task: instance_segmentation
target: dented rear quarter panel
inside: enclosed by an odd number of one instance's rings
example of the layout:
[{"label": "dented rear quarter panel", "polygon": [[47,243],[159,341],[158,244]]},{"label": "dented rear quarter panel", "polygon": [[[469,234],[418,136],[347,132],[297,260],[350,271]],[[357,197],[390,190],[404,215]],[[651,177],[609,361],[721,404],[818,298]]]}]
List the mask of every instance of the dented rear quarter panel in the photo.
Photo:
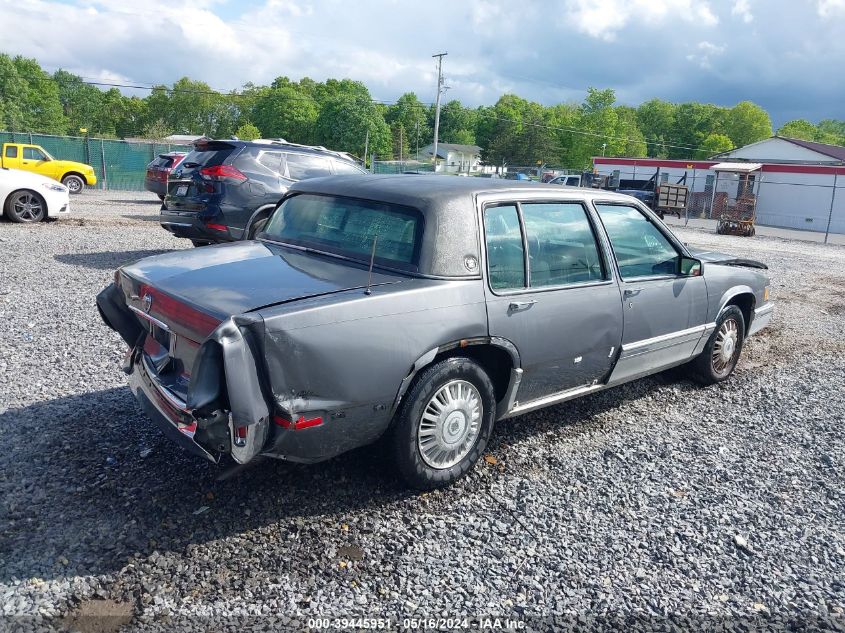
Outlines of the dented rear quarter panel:
[{"label": "dented rear quarter panel", "polygon": [[264,352],[270,389],[276,406],[291,416],[302,414],[323,416],[324,425],[345,427],[341,433],[324,434],[330,443],[320,449],[328,456],[374,440],[386,429],[392,417],[393,405],[402,381],[411,371],[416,360],[438,346],[461,339],[487,335],[487,317],[482,284],[479,280],[440,280],[409,278],[401,282],[374,287],[370,295],[356,290],[261,310],[264,323]]}]

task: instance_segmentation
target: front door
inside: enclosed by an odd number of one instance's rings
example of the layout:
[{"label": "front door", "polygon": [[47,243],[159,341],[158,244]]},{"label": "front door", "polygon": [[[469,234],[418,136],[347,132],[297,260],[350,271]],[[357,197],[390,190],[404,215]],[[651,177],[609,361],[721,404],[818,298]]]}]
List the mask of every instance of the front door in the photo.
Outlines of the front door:
[{"label": "front door", "polygon": [[28,171],[32,171],[51,178],[56,178],[53,167],[48,157],[41,148],[37,146],[25,145],[22,149],[23,153],[22,162],[23,168]]},{"label": "front door", "polygon": [[650,373],[691,358],[692,352],[704,333],[707,310],[707,291],[704,277],[681,274],[681,253],[676,245],[657,224],[640,209],[633,205],[604,203],[595,205],[611,242],[621,280],[624,327],[622,339],[622,355],[610,381],[615,382]]},{"label": "front door", "polygon": [[487,270],[488,319],[490,335],[504,338],[512,342],[519,352],[523,374],[517,397],[520,404],[564,391],[602,381],[608,374],[620,344],[622,332],[619,291],[596,239],[596,231],[583,204],[576,202],[530,202],[487,205],[484,212]]}]

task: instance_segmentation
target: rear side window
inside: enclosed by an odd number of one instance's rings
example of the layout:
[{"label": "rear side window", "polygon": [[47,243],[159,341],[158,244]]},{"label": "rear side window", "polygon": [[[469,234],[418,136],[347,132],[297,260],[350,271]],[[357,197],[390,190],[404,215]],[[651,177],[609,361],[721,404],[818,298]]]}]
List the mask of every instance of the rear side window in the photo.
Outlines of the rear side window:
[{"label": "rear side window", "polygon": [[317,177],[331,175],[331,168],[328,159],[322,157],[303,154],[298,154],[290,153],[286,155],[289,177],[294,180],[302,180]]},{"label": "rear side window", "polygon": [[18,147],[14,145],[10,145],[6,147],[5,156],[8,158],[18,158]]},{"label": "rear side window", "polygon": [[331,196],[300,194],[287,199],[273,216],[264,231],[269,238],[369,262],[376,236],[376,261],[389,266],[415,270],[418,263],[420,242],[423,228],[423,220],[419,212],[411,208],[370,201]]},{"label": "rear side window", "polygon": [[487,250],[488,273],[491,288],[495,290],[518,289],[525,287],[525,274],[524,251],[521,230],[516,205],[487,207],[484,212],[485,235]]},{"label": "rear side window", "polygon": [[578,203],[522,203],[522,210],[528,244],[530,279],[530,287],[557,286],[602,280],[606,278],[596,239],[584,207]]},{"label": "rear side window", "polygon": [[335,174],[342,175],[360,175],[364,173],[363,170],[352,164],[340,161],[333,161],[334,169]]}]

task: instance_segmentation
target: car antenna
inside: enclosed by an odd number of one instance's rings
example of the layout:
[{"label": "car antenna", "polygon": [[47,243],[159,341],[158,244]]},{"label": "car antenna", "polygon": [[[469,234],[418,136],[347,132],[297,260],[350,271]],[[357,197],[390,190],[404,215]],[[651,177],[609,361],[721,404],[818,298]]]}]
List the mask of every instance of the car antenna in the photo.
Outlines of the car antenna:
[{"label": "car antenna", "polygon": [[372,280],[372,273],[373,269],[377,243],[378,235],[374,235],[371,257],[369,267],[367,287],[364,294],[369,295],[373,292],[371,290]]}]

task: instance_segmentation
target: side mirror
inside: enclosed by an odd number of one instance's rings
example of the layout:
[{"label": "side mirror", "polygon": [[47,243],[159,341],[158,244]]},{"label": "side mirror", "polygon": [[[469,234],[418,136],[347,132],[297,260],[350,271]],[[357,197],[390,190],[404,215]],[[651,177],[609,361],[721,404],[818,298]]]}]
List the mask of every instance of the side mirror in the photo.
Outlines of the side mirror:
[{"label": "side mirror", "polygon": [[682,256],[680,262],[680,271],[681,275],[694,277],[703,275],[703,266],[702,261],[694,258],[686,257]]}]

